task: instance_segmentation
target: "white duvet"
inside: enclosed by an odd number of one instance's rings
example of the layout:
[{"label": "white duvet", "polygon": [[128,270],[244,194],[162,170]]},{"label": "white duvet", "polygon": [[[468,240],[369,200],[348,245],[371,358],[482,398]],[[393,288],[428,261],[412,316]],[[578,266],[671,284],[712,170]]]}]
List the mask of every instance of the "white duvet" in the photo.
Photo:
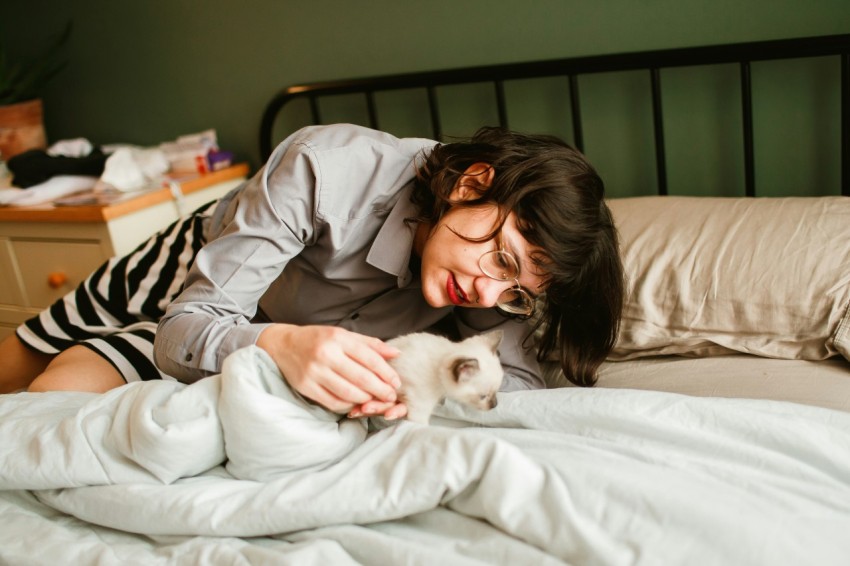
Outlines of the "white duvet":
[{"label": "white duvet", "polygon": [[657,565],[808,564],[846,566],[850,555],[850,414],[782,402],[695,398],[657,392],[576,388],[500,394],[498,408],[483,414],[448,405],[441,410],[438,427],[403,423],[368,435],[364,421],[341,420],[293,395],[262,350],[247,347],[228,358],[223,374],[188,386],[167,382],[148,382],[123,387],[101,396],[77,393],[23,394],[0,396],[0,564],[504,564]]}]

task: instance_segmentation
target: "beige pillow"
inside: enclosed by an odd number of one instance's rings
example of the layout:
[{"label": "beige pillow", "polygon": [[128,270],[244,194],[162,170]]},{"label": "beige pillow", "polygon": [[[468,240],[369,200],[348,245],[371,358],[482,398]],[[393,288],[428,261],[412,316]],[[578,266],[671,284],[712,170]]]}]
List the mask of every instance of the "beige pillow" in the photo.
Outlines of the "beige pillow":
[{"label": "beige pillow", "polygon": [[665,354],[701,356],[741,352],[774,358],[820,360],[839,353],[850,358],[850,197],[768,198],[667,197],[616,198],[609,201],[620,234],[629,289],[619,339],[610,359],[618,360]]}]

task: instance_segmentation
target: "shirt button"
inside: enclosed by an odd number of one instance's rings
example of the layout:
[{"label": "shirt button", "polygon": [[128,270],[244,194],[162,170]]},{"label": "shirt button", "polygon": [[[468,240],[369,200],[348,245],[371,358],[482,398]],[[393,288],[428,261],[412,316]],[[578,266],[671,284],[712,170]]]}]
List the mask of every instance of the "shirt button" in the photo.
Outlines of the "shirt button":
[{"label": "shirt button", "polygon": [[185,357],[185,361],[187,362],[191,362],[193,358],[193,354],[192,353],[188,353]]}]

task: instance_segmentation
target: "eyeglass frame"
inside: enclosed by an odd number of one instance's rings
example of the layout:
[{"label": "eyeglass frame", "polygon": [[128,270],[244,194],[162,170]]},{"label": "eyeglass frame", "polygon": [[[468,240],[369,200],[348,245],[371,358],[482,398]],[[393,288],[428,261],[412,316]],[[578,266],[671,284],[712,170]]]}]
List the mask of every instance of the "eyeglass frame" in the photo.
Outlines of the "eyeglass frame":
[{"label": "eyeglass frame", "polygon": [[[536,306],[535,297],[521,285],[518,279],[521,273],[521,266],[519,261],[513,253],[507,250],[500,233],[497,237],[498,245],[498,249],[485,252],[479,257],[478,264],[479,268],[484,275],[490,279],[503,282],[514,281],[516,285],[502,291],[496,301],[496,307],[502,312],[509,315],[524,319],[530,318],[535,314]],[[489,256],[492,254],[501,254],[506,257],[512,262],[516,272],[515,276],[511,277],[506,274],[504,277],[497,277],[488,272],[482,263],[485,257]],[[508,301],[501,302],[501,297],[508,292],[512,292],[516,293],[521,297],[528,308],[527,312],[516,312],[505,307],[504,304],[509,304]]]}]

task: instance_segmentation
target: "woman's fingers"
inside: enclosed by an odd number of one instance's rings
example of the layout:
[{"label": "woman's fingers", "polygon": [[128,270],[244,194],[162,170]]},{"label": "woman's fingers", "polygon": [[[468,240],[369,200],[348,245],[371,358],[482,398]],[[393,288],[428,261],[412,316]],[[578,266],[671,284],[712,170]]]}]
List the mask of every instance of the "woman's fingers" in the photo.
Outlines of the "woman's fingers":
[{"label": "woman's fingers", "polygon": [[407,414],[407,406],[403,403],[398,403],[384,412],[384,418],[388,420],[393,420],[405,417]]},{"label": "woman's fingers", "polygon": [[396,402],[396,388],[400,381],[396,371],[387,363],[387,358],[397,355],[398,351],[379,340],[335,327],[323,326],[300,326],[277,324],[263,331],[256,344],[268,352],[275,361],[289,384],[301,394],[335,412],[347,412],[355,406],[374,400],[390,403]]},{"label": "woman's fingers", "polygon": [[340,360],[340,365],[334,368],[340,375],[344,375],[355,385],[378,399],[389,402],[396,401],[396,390],[401,384],[398,374],[380,353],[375,349],[372,339],[358,341],[345,351],[349,360]]},{"label": "woman's fingers", "polygon": [[334,413],[341,414],[347,414],[361,405],[352,403],[340,398],[332,392],[316,382],[309,381],[304,383],[303,390],[299,390],[300,394]]},{"label": "woman's fingers", "polygon": [[371,416],[385,413],[389,409],[395,406],[398,403],[392,402],[385,402],[373,400],[354,407],[349,413],[348,416],[352,418],[358,418],[364,416]]},{"label": "woman's fingers", "polygon": [[376,373],[387,383],[398,389],[401,385],[400,379],[395,369],[386,361],[397,357],[401,353],[397,348],[386,343],[379,339],[371,337],[365,337],[370,348],[380,357],[376,360]]},{"label": "woman's fingers", "polygon": [[[361,389],[344,377],[328,370],[324,375],[316,376],[312,379],[303,380],[306,391],[301,393],[318,402],[336,412],[340,402],[345,405],[344,412],[350,410],[353,406],[365,403],[374,398],[371,394]],[[334,408],[321,401],[317,396],[325,397],[325,393],[334,399]]]},{"label": "woman's fingers", "polygon": [[351,418],[356,418],[381,415],[388,420],[394,420],[406,416],[407,412],[407,406],[403,403],[391,403],[376,401],[371,401],[355,407],[347,414]]}]

